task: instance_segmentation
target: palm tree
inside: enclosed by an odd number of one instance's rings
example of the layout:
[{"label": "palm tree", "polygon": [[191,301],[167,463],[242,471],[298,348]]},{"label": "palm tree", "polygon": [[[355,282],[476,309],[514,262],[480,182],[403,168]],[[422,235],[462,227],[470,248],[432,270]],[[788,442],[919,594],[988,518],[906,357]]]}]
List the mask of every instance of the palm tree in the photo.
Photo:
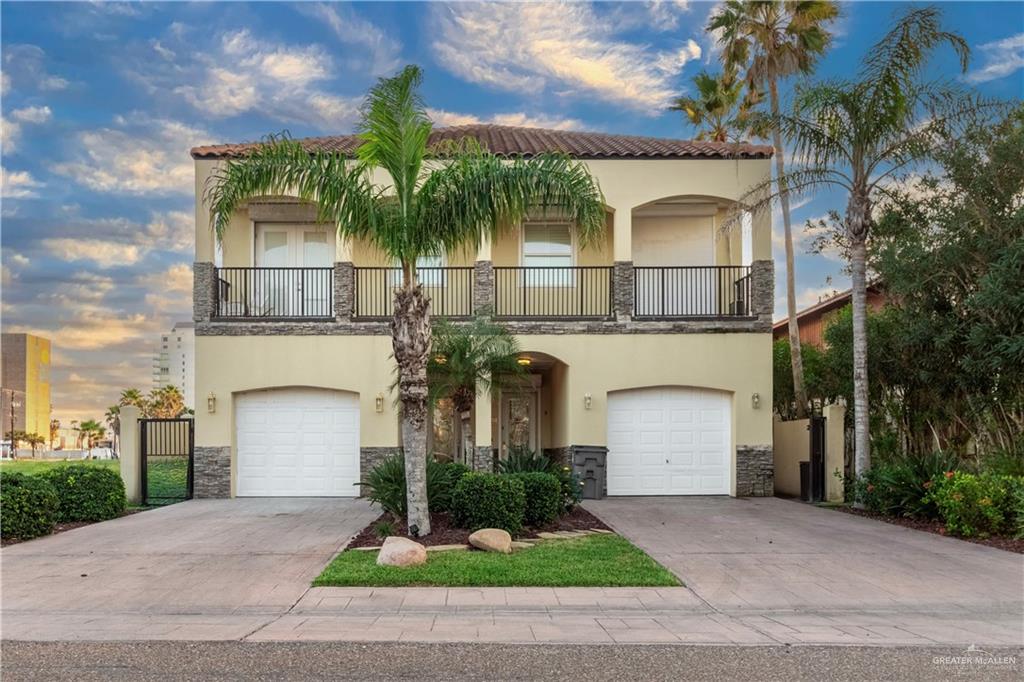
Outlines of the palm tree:
[{"label": "palm tree", "polygon": [[115,454],[118,452],[120,429],[120,405],[109,406],[104,416],[104,420],[113,435],[113,450]]},{"label": "palm tree", "polygon": [[61,423],[58,419],[51,419],[49,426],[50,449],[53,450],[54,448],[54,443],[57,438],[59,434]]},{"label": "palm tree", "polygon": [[[485,236],[494,236],[500,228],[520,221],[531,211],[545,212],[554,207],[576,225],[582,245],[592,243],[604,232],[606,216],[600,189],[583,164],[557,154],[504,158],[489,153],[472,139],[434,147],[427,144],[433,127],[418,92],[422,76],[419,67],[407,66],[396,77],[381,79],[367,95],[359,128],[360,143],[355,161],[335,152],[311,151],[286,136],[272,137],[245,158],[225,163],[212,174],[206,192],[213,228],[221,239],[235,210],[250,198],[270,194],[292,194],[317,206],[320,221],[335,223],[340,237],[364,239],[400,265],[402,280],[395,293],[391,327],[394,359],[397,365],[401,431],[406,470],[408,527],[417,536],[431,532],[425,482],[428,384],[426,371],[431,343],[429,299],[419,284],[416,265],[418,257],[439,255],[469,245],[478,245]],[[379,168],[391,178],[388,187],[374,187],[370,174]]]},{"label": "palm tree", "polygon": [[144,402],[143,412],[148,418],[165,419],[171,419],[179,417],[185,411],[184,396],[176,385],[171,384],[158,388],[152,389]]},{"label": "palm tree", "polygon": [[89,450],[94,439],[102,438],[105,432],[105,428],[97,421],[92,419],[83,421],[77,426],[81,436],[83,449]]},{"label": "palm tree", "polygon": [[[824,27],[839,15],[838,4],[829,0],[759,0],[753,1],[727,0],[723,7],[709,18],[708,30],[718,32],[723,50],[722,55],[727,71],[744,69],[748,83],[755,89],[769,92],[771,114],[776,117],[780,112],[779,81],[796,74],[809,74],[829,44],[831,37]],[[807,409],[807,395],[804,378],[796,305],[794,257],[789,196],[785,184],[784,150],[780,130],[776,127],[772,131],[776,172],[780,190],[779,202],[782,208],[786,262],[787,306],[789,340],[797,418],[804,417]]]},{"label": "palm tree", "polygon": [[745,121],[748,109],[759,101],[756,90],[748,90],[748,95],[744,97],[744,83],[729,72],[715,75],[702,71],[692,79],[697,91],[697,97],[680,97],[675,99],[669,110],[682,111],[691,124],[699,129],[695,139],[723,142],[739,138],[746,128]]},{"label": "palm tree", "polygon": [[131,406],[138,407],[143,416],[146,416],[146,398],[138,388],[130,388],[122,391],[121,395],[118,402],[118,407]]},{"label": "palm tree", "polygon": [[[957,52],[962,70],[966,70],[970,49],[959,35],[941,30],[939,9],[930,7],[909,10],[866,55],[856,80],[835,80],[798,89],[792,114],[774,116],[772,124],[780,129],[807,165],[784,176],[776,191],[755,202],[755,211],[780,198],[786,187],[793,191],[806,191],[824,187],[839,188],[847,193],[848,201],[842,225],[850,254],[853,307],[853,356],[855,447],[855,469],[860,476],[870,467],[870,448],[866,322],[866,245],[873,222],[872,209],[880,198],[892,195],[886,185],[912,164],[928,158],[951,136],[977,122],[979,113],[998,107],[996,103],[981,99],[955,82],[924,80],[922,72],[935,48],[945,43]],[[749,197],[769,189],[769,182],[750,190]]]},{"label": "palm tree", "polygon": [[520,350],[517,340],[504,327],[481,315],[468,326],[461,326],[442,320],[433,326],[433,351],[427,367],[429,398],[432,405],[443,398],[450,398],[460,421],[461,448],[467,462],[471,462],[475,444],[472,414],[477,394],[484,391],[493,396],[499,389],[518,384],[527,373],[518,361]]}]

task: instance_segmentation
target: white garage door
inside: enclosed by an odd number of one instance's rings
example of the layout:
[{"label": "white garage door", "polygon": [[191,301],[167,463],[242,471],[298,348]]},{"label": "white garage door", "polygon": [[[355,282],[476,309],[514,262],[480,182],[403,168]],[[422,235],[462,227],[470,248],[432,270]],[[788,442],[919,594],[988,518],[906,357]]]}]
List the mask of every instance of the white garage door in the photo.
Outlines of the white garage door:
[{"label": "white garage door", "polygon": [[609,495],[695,495],[730,494],[730,399],[727,393],[690,388],[661,387],[609,393],[608,402],[608,439],[607,482]]},{"label": "white garage door", "polygon": [[244,496],[356,496],[359,490],[355,485],[359,478],[359,414],[358,397],[351,393],[313,389],[288,388],[242,394],[236,399],[237,459],[236,495]]}]

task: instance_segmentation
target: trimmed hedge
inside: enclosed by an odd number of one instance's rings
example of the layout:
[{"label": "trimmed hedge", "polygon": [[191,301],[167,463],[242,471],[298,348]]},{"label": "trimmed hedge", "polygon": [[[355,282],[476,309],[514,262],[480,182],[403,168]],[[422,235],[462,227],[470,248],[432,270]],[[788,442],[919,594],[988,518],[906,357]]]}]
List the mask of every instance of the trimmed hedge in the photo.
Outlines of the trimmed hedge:
[{"label": "trimmed hedge", "polygon": [[536,527],[545,525],[555,520],[564,509],[562,485],[559,479],[552,474],[539,472],[526,472],[509,475],[523,482],[525,495],[525,503],[524,520],[527,525]]},{"label": "trimmed hedge", "polygon": [[473,531],[483,528],[498,528],[503,529],[514,535],[522,528],[526,504],[526,495],[523,481],[513,476],[483,473],[465,473],[456,484],[452,497],[451,511],[454,523],[458,526]]},{"label": "trimmed hedge", "polygon": [[30,539],[51,533],[58,518],[59,500],[57,493],[50,483],[38,477],[30,476],[15,472],[0,472],[0,535],[6,538]]},{"label": "trimmed hedge", "polygon": [[58,520],[64,522],[84,521],[91,522],[101,521],[117,517],[123,513],[127,505],[124,485],[119,473],[108,469],[80,464],[61,466],[42,473],[38,477],[53,486],[59,500]]}]

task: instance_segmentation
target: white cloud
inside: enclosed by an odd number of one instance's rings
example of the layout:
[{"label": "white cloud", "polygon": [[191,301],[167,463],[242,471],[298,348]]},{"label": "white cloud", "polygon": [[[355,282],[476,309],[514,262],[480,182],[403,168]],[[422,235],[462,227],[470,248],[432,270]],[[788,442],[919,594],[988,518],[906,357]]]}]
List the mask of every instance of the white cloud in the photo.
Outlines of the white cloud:
[{"label": "white cloud", "polygon": [[[401,44],[377,26],[358,15],[352,8],[346,5],[318,3],[314,4],[304,3],[296,6],[298,10],[326,24],[343,44],[359,47],[359,53],[367,58],[370,72],[374,75],[386,75],[397,69],[400,64]],[[355,57],[353,66],[357,66],[362,60]]]},{"label": "white cloud", "polygon": [[92,261],[102,268],[133,265],[140,260],[142,253],[140,247],[134,244],[94,239],[51,238],[42,240],[42,245],[54,256],[61,259],[71,261]]},{"label": "white cloud", "polygon": [[966,78],[969,82],[980,83],[1002,78],[1024,68],[1024,33],[1020,33],[1000,40],[979,45],[978,49],[984,57],[985,63],[983,67],[968,74]]},{"label": "white cloud", "polygon": [[190,147],[210,143],[212,139],[209,133],[180,122],[164,119],[150,119],[140,114],[132,114],[129,121],[122,118],[115,119],[116,127],[80,132],[76,137],[76,147],[73,159],[55,164],[52,170],[96,191],[135,194],[189,194],[194,192],[193,166],[189,153]]},{"label": "white cloud", "polygon": [[4,198],[32,198],[38,196],[36,190],[44,186],[44,183],[37,181],[28,171],[9,171],[0,165],[0,195]]},{"label": "white cloud", "polygon": [[9,76],[5,71],[0,74],[0,94],[7,94],[11,87],[11,80]]},{"label": "white cloud", "polygon": [[53,91],[66,89],[70,85],[69,81],[63,78],[49,73],[45,67],[46,53],[36,45],[22,44],[17,44],[4,47],[3,59],[5,82],[4,86],[5,90],[16,84],[25,89],[36,89],[46,91]]},{"label": "white cloud", "polygon": [[11,113],[12,118],[21,122],[33,124],[41,124],[50,120],[52,116],[52,110],[47,106],[31,106],[19,109],[14,109]]},{"label": "white cloud", "polygon": [[436,126],[455,126],[488,123],[511,126],[544,128],[562,130],[579,130],[584,128],[583,123],[578,119],[549,116],[542,114],[529,114],[522,112],[515,112],[496,114],[486,117],[481,117],[475,115],[428,108],[427,113]]},{"label": "white cloud", "polygon": [[18,253],[12,253],[7,255],[8,261],[20,267],[24,267],[30,264],[30,259],[22,254]]},{"label": "white cloud", "polygon": [[[255,38],[247,29],[221,35],[218,54],[200,57],[200,64],[194,67],[189,84],[172,87],[173,91],[198,110],[209,116],[225,118],[255,111],[284,122],[302,122],[319,128],[336,132],[350,126],[357,119],[360,99],[340,96],[321,88],[319,84],[332,78],[334,74],[334,64],[329,54],[317,45],[294,47]],[[180,82],[181,74],[176,71],[168,76],[135,75],[146,83],[153,92],[165,87],[168,81]]]},{"label": "white cloud", "polygon": [[0,115],[0,144],[3,154],[10,154],[16,149],[18,140],[20,138],[21,126],[16,122],[10,120]]},{"label": "white cloud", "polygon": [[158,40],[154,39],[151,43],[153,48],[160,56],[169,61],[174,61],[177,55],[174,51],[166,47]]},{"label": "white cloud", "polygon": [[675,81],[687,61],[700,55],[700,47],[691,40],[673,50],[656,51],[648,46],[630,43],[615,37],[615,26],[596,14],[593,7],[578,3],[467,3],[451,6],[435,6],[436,39],[431,46],[441,64],[462,79],[501,89],[533,95],[551,86],[563,94],[584,94],[656,115],[677,92]]},{"label": "white cloud", "polygon": [[184,211],[169,211],[162,214],[154,214],[145,229],[145,242],[153,248],[160,250],[184,253],[192,250],[194,246],[194,214]]}]

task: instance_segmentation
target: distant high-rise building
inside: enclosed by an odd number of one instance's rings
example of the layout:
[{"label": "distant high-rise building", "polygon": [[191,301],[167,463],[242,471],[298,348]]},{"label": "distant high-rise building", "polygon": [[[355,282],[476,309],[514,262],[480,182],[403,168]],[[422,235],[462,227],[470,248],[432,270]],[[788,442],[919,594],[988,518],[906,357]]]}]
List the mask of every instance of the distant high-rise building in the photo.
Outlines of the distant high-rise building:
[{"label": "distant high-rise building", "polygon": [[4,440],[11,429],[12,411],[14,422],[13,430],[38,434],[49,442],[51,411],[50,369],[51,365],[51,343],[48,339],[25,333],[3,333],[0,339],[0,388],[0,419]]},{"label": "distant high-rise building", "polygon": [[195,346],[194,327],[193,322],[177,322],[170,332],[162,334],[159,347],[154,355],[153,368],[153,387],[158,388],[174,384],[181,390],[187,407],[195,409],[195,382],[194,378],[195,358],[194,350]]}]

